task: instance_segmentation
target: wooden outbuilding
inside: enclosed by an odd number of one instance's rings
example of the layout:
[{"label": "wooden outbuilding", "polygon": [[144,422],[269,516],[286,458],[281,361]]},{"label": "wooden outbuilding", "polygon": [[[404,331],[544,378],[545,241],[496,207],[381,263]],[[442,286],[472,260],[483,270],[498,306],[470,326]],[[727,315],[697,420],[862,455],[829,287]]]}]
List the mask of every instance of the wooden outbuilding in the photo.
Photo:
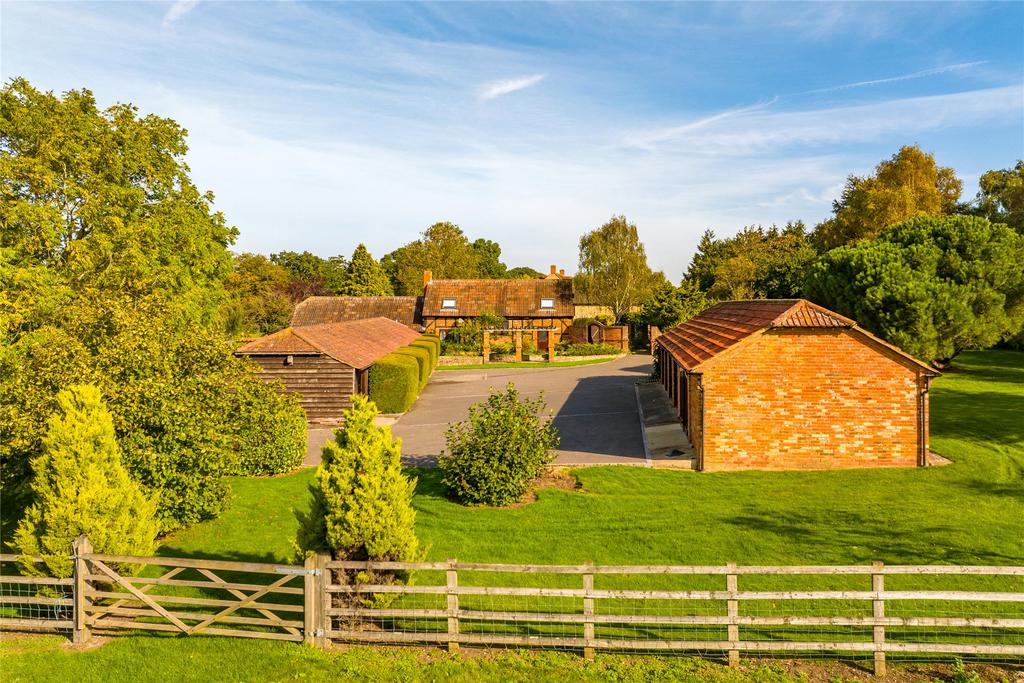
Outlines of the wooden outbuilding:
[{"label": "wooden outbuilding", "polygon": [[379,358],[416,340],[420,335],[410,327],[384,317],[377,317],[343,322],[315,324],[288,328],[247,342],[236,351],[236,355],[248,357],[260,366],[260,374],[265,380],[280,380],[286,391],[298,394],[309,421],[333,420],[340,417],[343,411],[351,406],[351,396],[356,393],[368,393],[368,369]]},{"label": "wooden outbuilding", "polygon": [[658,337],[655,344],[660,380],[671,398],[696,453],[696,470],[777,469],[815,469],[924,466],[928,461],[928,382],[939,372],[858,326],[856,322],[805,300],[724,301]]}]

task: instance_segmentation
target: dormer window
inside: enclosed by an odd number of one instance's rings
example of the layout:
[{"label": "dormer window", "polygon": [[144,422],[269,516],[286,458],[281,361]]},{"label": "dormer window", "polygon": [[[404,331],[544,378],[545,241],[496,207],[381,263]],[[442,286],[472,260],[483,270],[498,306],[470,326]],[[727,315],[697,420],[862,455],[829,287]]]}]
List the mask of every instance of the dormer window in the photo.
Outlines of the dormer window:
[{"label": "dormer window", "polygon": [[441,309],[452,310],[456,309],[456,299],[452,298],[442,298],[442,304]]},{"label": "dormer window", "polygon": [[554,309],[554,299],[546,298],[542,298],[540,301],[540,307],[542,310],[547,309]]}]

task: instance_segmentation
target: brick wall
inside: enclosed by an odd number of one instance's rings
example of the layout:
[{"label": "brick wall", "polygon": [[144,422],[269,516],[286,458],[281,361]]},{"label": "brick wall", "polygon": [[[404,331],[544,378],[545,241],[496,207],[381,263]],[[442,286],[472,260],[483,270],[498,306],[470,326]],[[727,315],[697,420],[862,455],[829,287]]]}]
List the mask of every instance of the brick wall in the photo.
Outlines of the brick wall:
[{"label": "brick wall", "polygon": [[744,469],[820,469],[917,465],[918,447],[918,374],[842,329],[775,329],[704,364],[704,467],[705,471]]}]

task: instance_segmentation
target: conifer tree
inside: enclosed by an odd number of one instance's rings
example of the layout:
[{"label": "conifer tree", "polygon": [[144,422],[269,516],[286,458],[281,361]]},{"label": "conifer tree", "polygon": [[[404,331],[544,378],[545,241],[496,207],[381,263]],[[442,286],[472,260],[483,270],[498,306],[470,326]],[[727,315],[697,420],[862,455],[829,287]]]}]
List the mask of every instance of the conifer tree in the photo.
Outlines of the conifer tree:
[{"label": "conifer tree", "polygon": [[302,519],[298,542],[303,551],[330,550],[336,559],[356,560],[413,561],[419,557],[419,544],[414,532],[415,513],[411,504],[416,481],[403,475],[400,457],[401,440],[393,439],[389,427],[376,425],[373,420],[379,411],[367,397],[355,395],[351,409],[346,412],[344,426],[335,432],[335,440],[324,444],[322,460],[310,488],[313,498],[311,512]]},{"label": "conifer tree", "polygon": [[341,293],[348,296],[386,296],[394,294],[390,279],[379,262],[375,260],[365,246],[360,243],[352,254],[352,258],[348,263]]},{"label": "conifer tree", "polygon": [[[155,539],[159,528],[156,519],[156,501],[147,497],[123,466],[111,416],[102,399],[99,389],[91,385],[75,385],[58,394],[58,410],[49,419],[41,453],[32,463],[35,475],[32,484],[35,502],[27,511],[15,534],[14,543],[24,557],[40,555],[52,575],[59,577],[70,577],[73,571],[71,552],[72,542],[80,534],[87,534],[96,552],[119,555],[149,555],[155,550]],[[25,560],[22,567],[29,573],[40,574],[38,566]]]}]

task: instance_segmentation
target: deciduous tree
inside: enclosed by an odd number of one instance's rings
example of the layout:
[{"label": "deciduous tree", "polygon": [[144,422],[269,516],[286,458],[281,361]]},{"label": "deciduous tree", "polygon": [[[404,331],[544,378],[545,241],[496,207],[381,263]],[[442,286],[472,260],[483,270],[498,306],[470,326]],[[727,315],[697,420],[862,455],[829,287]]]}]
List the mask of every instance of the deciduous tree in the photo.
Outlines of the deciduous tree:
[{"label": "deciduous tree", "polygon": [[392,278],[396,293],[400,295],[417,295],[422,293],[424,270],[431,270],[434,278],[475,278],[479,276],[479,254],[458,226],[449,222],[440,222],[429,227],[420,238],[387,255],[382,261]]},{"label": "deciduous tree", "polygon": [[576,283],[587,303],[610,306],[617,320],[632,307],[642,304],[650,294],[654,276],[648,264],[644,247],[638,236],[637,228],[623,216],[616,216],[600,227],[582,236],[579,243],[579,271],[583,278],[578,278]]},{"label": "deciduous tree", "polygon": [[988,171],[979,178],[980,189],[974,201],[964,208],[965,212],[983,217],[992,222],[1005,223],[1020,233],[1024,234],[1024,161],[1018,161],[1016,165],[1010,169]]}]

